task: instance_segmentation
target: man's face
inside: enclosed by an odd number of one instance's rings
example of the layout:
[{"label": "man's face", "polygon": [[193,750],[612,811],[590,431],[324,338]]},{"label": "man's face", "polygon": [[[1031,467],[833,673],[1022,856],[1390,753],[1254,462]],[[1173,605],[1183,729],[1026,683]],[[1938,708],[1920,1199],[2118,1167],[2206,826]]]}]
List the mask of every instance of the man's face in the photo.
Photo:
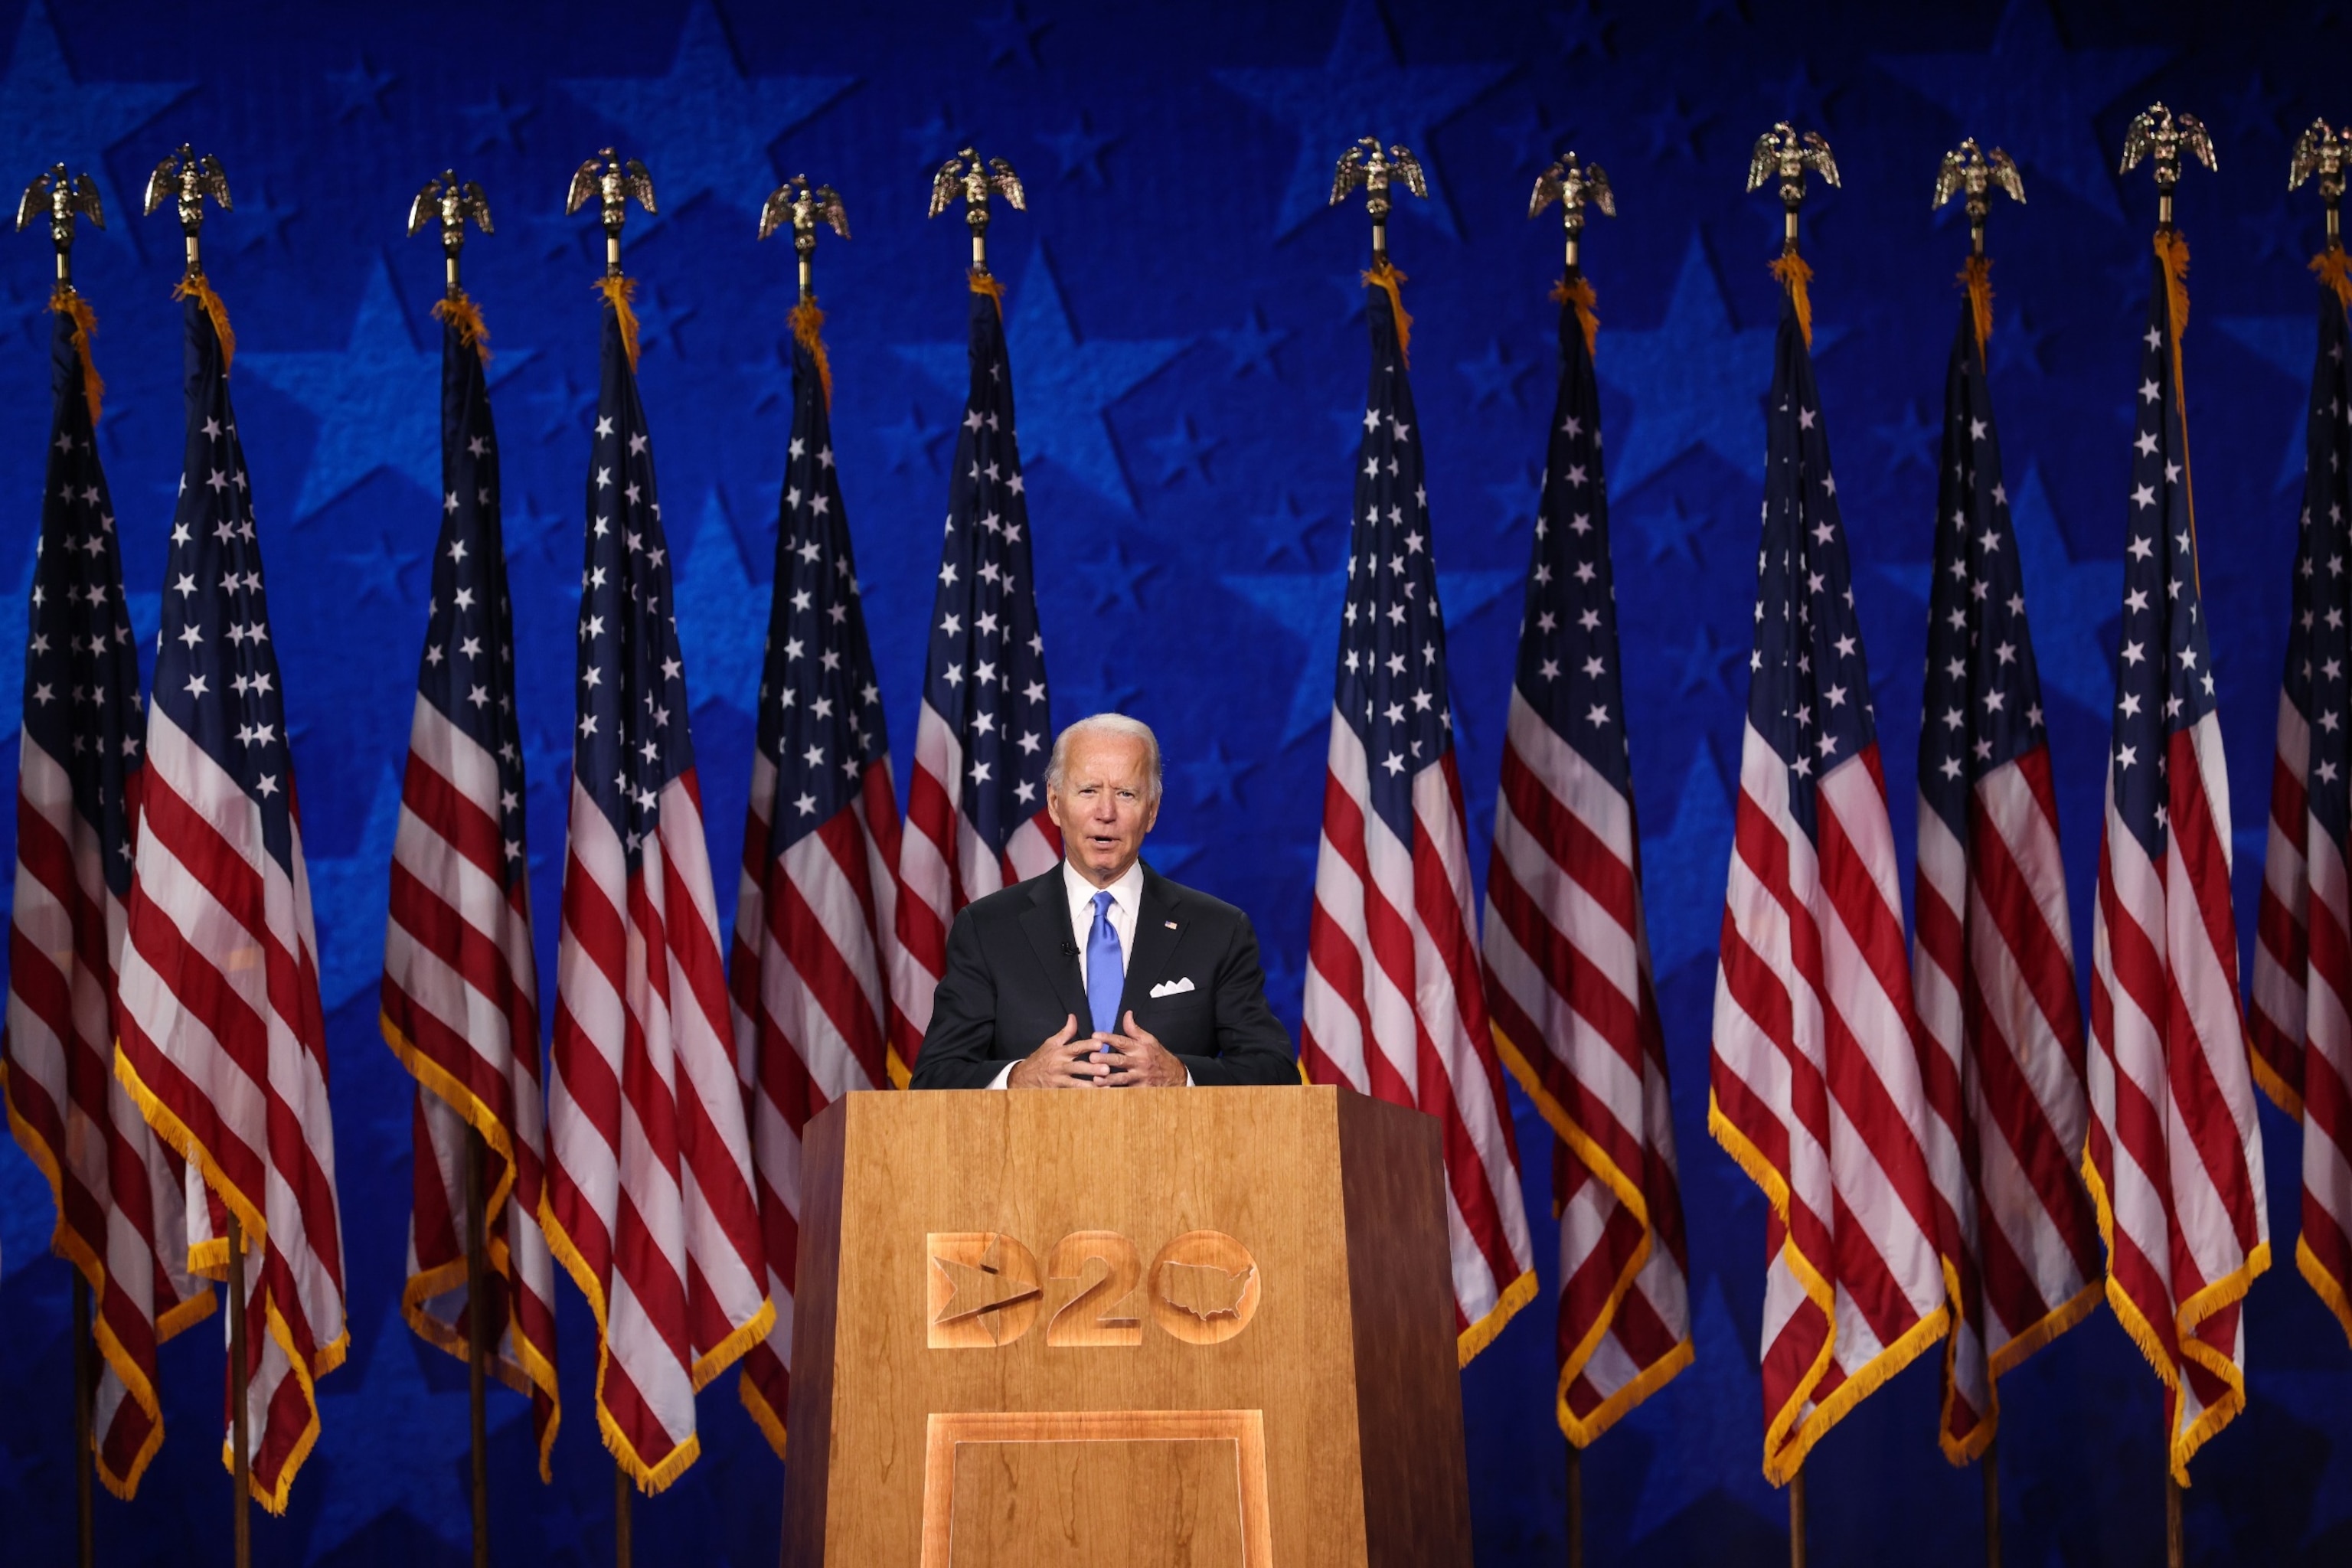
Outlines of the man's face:
[{"label": "man's face", "polygon": [[1150,799],[1148,751],[1140,741],[1126,736],[1091,732],[1079,735],[1071,743],[1066,773],[1058,789],[1048,787],[1048,811],[1063,836],[1068,860],[1099,887],[1116,880],[1137,860],[1144,837],[1156,822],[1158,803]]}]

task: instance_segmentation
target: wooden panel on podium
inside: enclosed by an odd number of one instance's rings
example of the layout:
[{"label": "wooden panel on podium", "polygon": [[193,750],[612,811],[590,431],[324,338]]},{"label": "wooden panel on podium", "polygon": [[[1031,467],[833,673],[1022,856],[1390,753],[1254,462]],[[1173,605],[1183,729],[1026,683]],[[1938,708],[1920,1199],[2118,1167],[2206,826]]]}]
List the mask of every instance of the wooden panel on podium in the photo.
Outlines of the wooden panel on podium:
[{"label": "wooden panel on podium", "polygon": [[1470,1535],[1438,1133],[1432,1119],[1337,1089],[1286,1087],[1148,1091],[859,1093],[835,1104],[807,1128],[789,1422],[787,1561],[805,1568],[979,1568],[984,1564],[1120,1564],[1246,1568],[1469,1564]]}]

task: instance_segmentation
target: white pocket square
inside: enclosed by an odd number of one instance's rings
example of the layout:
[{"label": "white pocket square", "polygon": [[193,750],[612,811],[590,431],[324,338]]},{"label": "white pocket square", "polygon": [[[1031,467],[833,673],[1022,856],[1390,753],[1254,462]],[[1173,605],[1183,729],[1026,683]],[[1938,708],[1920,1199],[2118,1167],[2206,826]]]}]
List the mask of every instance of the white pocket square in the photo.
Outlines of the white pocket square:
[{"label": "white pocket square", "polygon": [[1161,982],[1154,985],[1150,992],[1150,998],[1159,998],[1192,992],[1196,987],[1192,978],[1185,977],[1177,980]]}]

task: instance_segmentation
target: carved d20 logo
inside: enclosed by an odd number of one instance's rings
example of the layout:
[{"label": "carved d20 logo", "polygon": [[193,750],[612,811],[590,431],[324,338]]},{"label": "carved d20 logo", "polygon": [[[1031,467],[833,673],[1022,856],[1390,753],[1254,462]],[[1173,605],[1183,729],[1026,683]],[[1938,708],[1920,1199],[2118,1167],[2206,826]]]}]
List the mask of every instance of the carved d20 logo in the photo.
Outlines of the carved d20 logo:
[{"label": "carved d20 logo", "polygon": [[1044,1293],[1037,1258],[1015,1237],[997,1232],[928,1233],[929,1289],[929,1348],[992,1348],[1015,1342],[1034,1324]]},{"label": "carved d20 logo", "polygon": [[1216,1230],[1196,1230],[1178,1237],[1162,1248],[1151,1265],[1147,1281],[1155,1321],[1172,1337],[1196,1346],[1221,1342],[1241,1333],[1255,1315],[1261,1295],[1260,1276],[1253,1257],[1237,1239]]}]

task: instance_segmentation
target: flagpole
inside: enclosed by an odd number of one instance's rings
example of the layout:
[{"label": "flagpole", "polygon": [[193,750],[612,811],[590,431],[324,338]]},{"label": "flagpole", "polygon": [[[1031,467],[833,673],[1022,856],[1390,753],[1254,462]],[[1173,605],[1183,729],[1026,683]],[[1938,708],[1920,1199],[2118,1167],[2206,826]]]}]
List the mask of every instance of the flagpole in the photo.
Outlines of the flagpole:
[{"label": "flagpole", "polygon": [[[2021,205],[2025,201],[2021,179],[2012,160],[1998,146],[1988,154],[1971,136],[1942,157],[1930,208],[1942,209],[1956,196],[1961,197],[1969,232],[1969,253],[1962,276],[1967,286],[1974,332],[1980,361],[1990,332],[1990,265],[1984,238],[1993,194],[1997,189]],[[2000,1568],[2002,1558],[1997,1429],[1988,1440],[1979,1462],[1986,1563],[1989,1568]]]},{"label": "flagpole", "polygon": [[1980,1462],[1982,1486],[1987,1568],[2000,1568],[2002,1553],[2001,1540],[2001,1522],[1998,1463],[1998,1436],[1989,1441]]},{"label": "flagpole", "polygon": [[94,1506],[92,1475],[95,1460],[93,1422],[97,1373],[91,1291],[78,1266],[71,1268],[74,1352],[74,1408],[78,1545],[78,1561],[81,1568],[94,1568]]},{"label": "flagpole", "polygon": [[226,1231],[231,1413],[231,1468],[235,1497],[233,1521],[233,1556],[235,1568],[250,1568],[250,1550],[247,1327],[243,1228],[233,1208],[227,1211]]},{"label": "flagpole", "polygon": [[[1808,174],[1817,174],[1833,187],[1842,182],[1828,142],[1816,132],[1799,132],[1788,121],[1779,121],[1757,140],[1745,188],[1751,193],[1777,180],[1777,194],[1785,213],[1781,253],[1770,268],[1788,292],[1806,343],[1811,342],[1810,306],[1806,285],[1810,273],[1800,254],[1800,213],[1806,193]],[[1807,1561],[1806,1474],[1801,1458],[1788,1482],[1790,1568],[1804,1568]]]},{"label": "flagpole", "polygon": [[[606,147],[583,163],[574,173],[566,199],[565,213],[570,216],[592,200],[599,202],[601,222],[605,237],[605,279],[622,279],[621,243],[628,201],[635,199],[649,215],[657,212],[651,179],[641,161],[619,159],[614,148]],[[617,1568],[631,1568],[633,1552],[632,1478],[616,1452],[614,1462],[615,1510],[615,1560]],[[635,362],[635,327],[628,322],[625,285],[611,293],[615,309],[622,313],[633,369]]]},{"label": "flagpole", "polygon": [[[486,1291],[488,1278],[486,1259],[485,1143],[478,1128],[467,1124],[462,1180],[465,1246],[469,1416],[469,1480],[473,1568],[489,1568],[489,1543],[486,1403],[488,1344]],[[437,216],[445,256],[445,300],[451,309],[446,316],[453,325],[461,320],[453,310],[465,300],[461,277],[461,256],[469,217],[486,233],[490,231],[490,215],[479,184],[459,181],[453,170],[427,181],[412,204],[406,230],[412,237]]]},{"label": "flagpole", "polygon": [[[248,1329],[244,1228],[234,1207],[224,1203],[227,1262],[230,1423],[229,1458],[234,1495],[232,1536],[234,1568],[251,1568]],[[203,278],[200,238],[207,195],[226,211],[230,205],[227,181],[217,158],[208,153],[200,157],[184,142],[154,168],[144,192],[143,212],[150,216],[167,203],[174,203],[184,242],[184,285],[196,285]]]},{"label": "flagpole", "polygon": [[[2159,101],[2136,116],[2126,130],[2119,173],[2127,174],[2143,161],[2149,161],[2159,200],[2157,234],[2159,250],[2165,238],[2174,233],[2174,196],[2182,167],[2182,154],[2187,153],[2211,171],[2217,167],[2210,138],[2201,122],[2192,114],[2172,112]],[[2175,1474],[2171,1450],[2175,1437],[2168,1405],[2165,1451],[2165,1529],[2168,1568],[2185,1568],[2185,1552],[2181,1487]],[[2175,291],[2176,313],[2179,306],[2178,279],[2168,277],[2165,287]],[[2177,312],[2172,322],[2177,332],[2180,319]],[[2177,339],[2173,346],[2177,369],[2179,348]]]},{"label": "flagpole", "polygon": [[1567,1444],[1566,1472],[1566,1555],[1568,1568],[1584,1568],[1583,1534],[1583,1519],[1580,1450],[1572,1440]]},{"label": "flagpole", "polygon": [[[1613,195],[1606,174],[1598,164],[1584,164],[1574,151],[1564,151],[1538,178],[1530,198],[1528,217],[1537,217],[1556,200],[1561,206],[1564,227],[1564,273],[1557,296],[1575,304],[1580,311],[1588,310],[1589,294],[1580,299],[1576,293],[1582,280],[1580,248],[1588,202],[1606,216],[1614,216]],[[1568,1568],[1584,1568],[1581,1449],[1571,1438],[1568,1444],[1566,1465],[1566,1515]],[[1556,1157],[1566,1157],[1565,1145],[1556,1147]],[[1376,228],[1376,246],[1380,245],[1383,226]]]},{"label": "flagpole", "polygon": [[1807,1542],[1805,1472],[1801,1460],[1788,1485],[1790,1563],[1791,1568],[1807,1568]]},{"label": "flagpole", "polygon": [[[809,336],[804,342],[817,360],[819,376],[825,379],[824,396],[830,397],[829,373],[824,367],[822,344],[814,336],[823,317],[817,315],[812,269],[820,223],[829,226],[843,240],[850,237],[845,207],[837,192],[828,185],[814,184],[805,174],[796,174],[780,184],[766,199],[757,224],[756,239],[766,240],[789,220],[793,232],[797,268],[798,298],[790,317],[798,341],[805,325]],[[780,1526],[780,1564],[791,1568],[790,1500],[787,1489]]]},{"label": "flagpole", "polygon": [[626,1470],[616,1457],[614,1467],[615,1510],[615,1549],[617,1568],[630,1568],[633,1551],[633,1527],[631,1481]]},{"label": "flagpole", "polygon": [[483,1191],[484,1142],[478,1130],[468,1125],[464,1175],[464,1197],[467,1228],[467,1252],[470,1480],[474,1568],[488,1568],[489,1559],[486,1406],[488,1330],[485,1292],[488,1279],[485,1254],[486,1215]]}]

